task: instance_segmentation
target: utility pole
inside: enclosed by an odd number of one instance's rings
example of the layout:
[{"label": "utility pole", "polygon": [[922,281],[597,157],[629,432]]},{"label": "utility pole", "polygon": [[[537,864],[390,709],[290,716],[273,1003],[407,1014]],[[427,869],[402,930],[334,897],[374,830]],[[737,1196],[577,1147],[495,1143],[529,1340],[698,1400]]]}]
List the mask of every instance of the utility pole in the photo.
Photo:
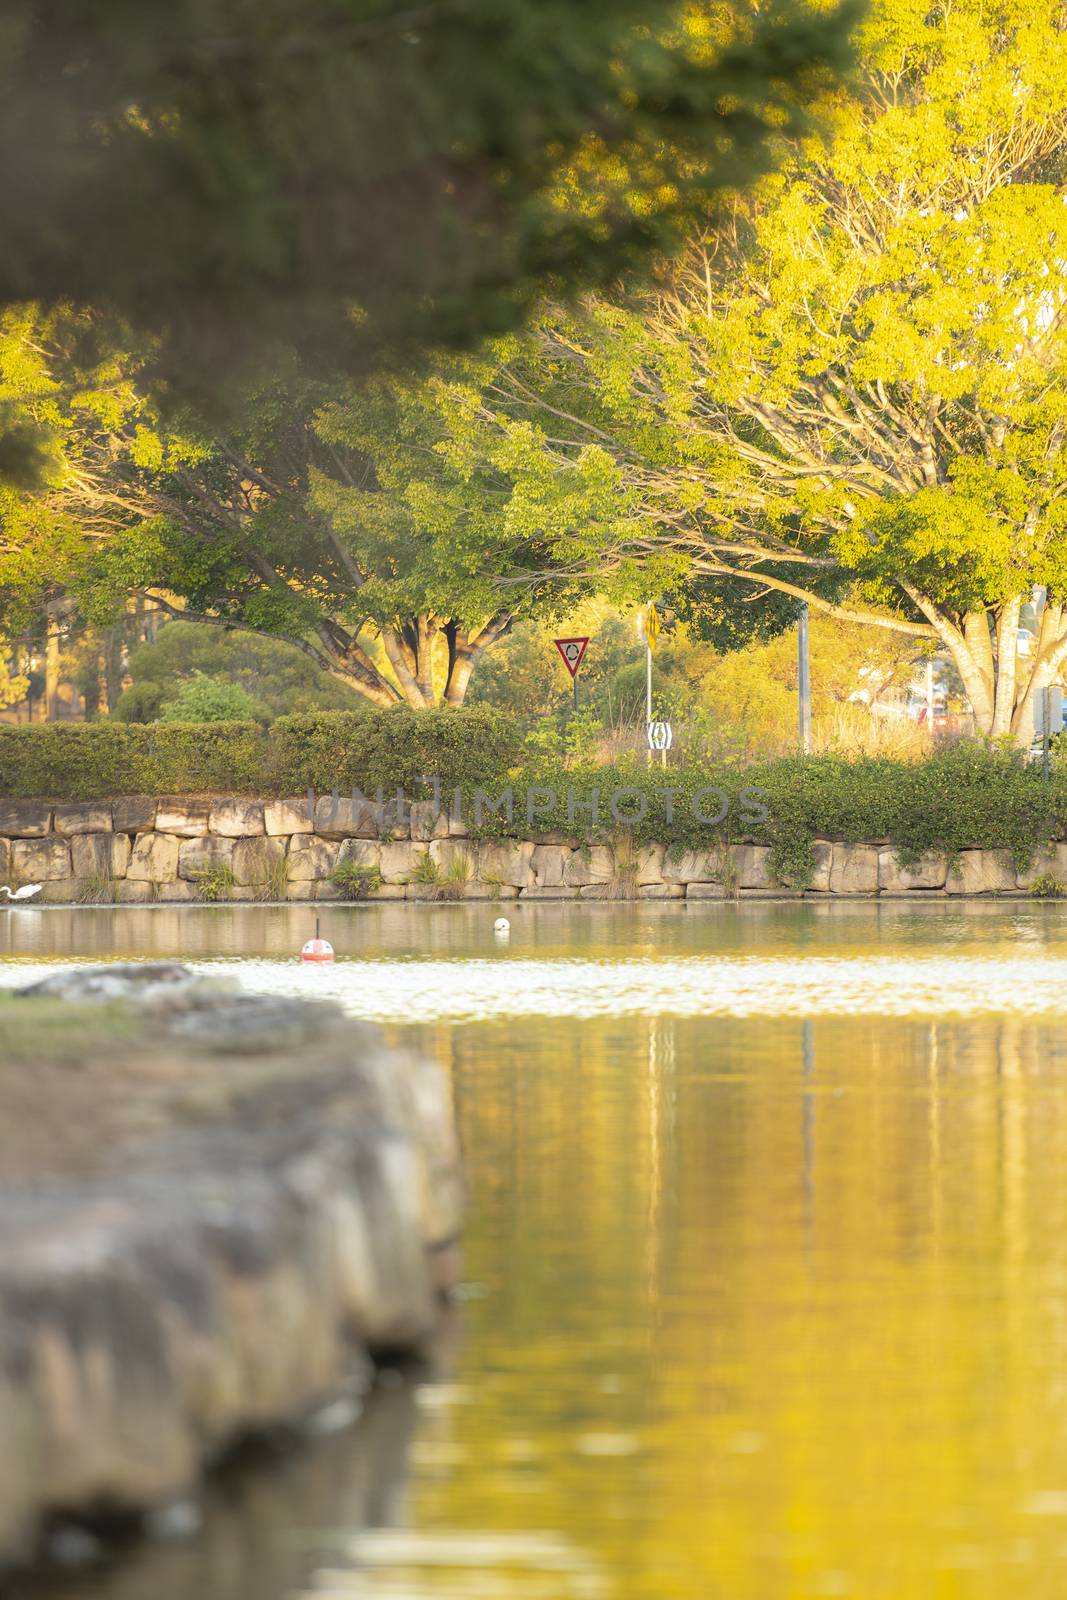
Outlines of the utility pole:
[{"label": "utility pole", "polygon": [[807,754],[811,752],[812,738],[809,621],[809,608],[806,602],[801,605],[798,633],[798,688],[799,710],[799,737],[802,750]]}]

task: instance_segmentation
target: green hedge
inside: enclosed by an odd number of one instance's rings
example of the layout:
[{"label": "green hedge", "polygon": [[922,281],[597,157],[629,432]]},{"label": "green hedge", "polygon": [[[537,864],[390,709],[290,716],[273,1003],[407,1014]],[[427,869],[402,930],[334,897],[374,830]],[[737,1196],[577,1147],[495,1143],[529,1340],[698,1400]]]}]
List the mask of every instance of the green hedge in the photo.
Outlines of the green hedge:
[{"label": "green hedge", "polygon": [[222,722],[199,724],[126,724],[114,720],[65,726],[57,724],[0,726],[0,795],[11,798],[37,797],[61,800],[89,800],[124,794],[189,794],[227,791],[248,792],[256,787],[264,768],[264,732],[258,724]]},{"label": "green hedge", "polygon": [[[631,761],[608,767],[565,768],[559,761],[528,762],[510,779],[516,795],[515,833],[558,830],[592,841],[608,839],[620,829],[610,810],[611,794],[634,796],[619,808],[635,816],[644,800],[644,815],[631,827],[636,843],[664,843],[674,851],[705,848],[720,841],[747,841],[771,846],[776,871],[785,883],[807,884],[814,862],[813,841],[817,838],[891,844],[906,865],[930,849],[953,854],[966,847],[1008,849],[1019,867],[1027,867],[1040,843],[1067,836],[1067,765],[1057,764],[1049,778],[1011,749],[966,743],[922,763],[832,756],[799,757],[724,769],[665,769]],[[553,810],[538,812],[536,829],[526,828],[521,795],[532,789],[554,789],[561,798]],[[706,790],[718,790],[726,799],[726,817],[714,826],[697,819],[694,800],[705,815],[721,809]],[[508,832],[504,819],[483,813],[486,836]],[[754,822],[756,790],[767,819]],[[599,794],[599,819],[590,816],[594,788]]]},{"label": "green hedge", "polygon": [[[629,817],[645,812],[631,827],[637,843],[661,842],[676,850],[706,848],[723,839],[770,844],[779,875],[789,883],[809,880],[815,837],[891,844],[905,863],[932,849],[953,853],[965,847],[1004,848],[1024,867],[1044,840],[1067,837],[1067,761],[1057,761],[1049,778],[1011,749],[967,743],[921,763],[825,756],[793,758],[743,767],[666,769],[633,759],[606,767],[571,763],[524,746],[520,725],[507,715],[482,707],[434,713],[395,709],[296,715],[280,718],[267,728],[249,723],[0,726],[0,796],[84,801],[123,794],[237,793],[275,795],[383,790],[422,799],[421,776],[438,776],[446,798],[461,788],[468,823],[473,822],[476,789],[494,796],[509,786],[514,794],[513,822],[485,810],[479,832],[486,836],[561,832],[593,842],[619,833],[610,796],[628,793],[621,810]],[[702,790],[720,790],[727,800],[726,817],[714,825],[696,818],[693,803]],[[526,821],[526,795],[530,789],[555,790],[558,803]],[[767,817],[757,822],[742,796],[757,789]],[[593,790],[599,791],[599,817],[591,816]],[[716,805],[705,795],[704,814]]]},{"label": "green hedge", "polygon": [[400,788],[414,795],[417,777],[438,773],[446,786],[489,783],[508,770],[518,756],[523,736],[517,722],[489,708],[420,712],[399,708],[383,711],[330,712],[279,717],[267,729],[256,723],[136,724],[108,721],[85,724],[0,725],[0,795],[8,798],[95,799],[122,794],[164,795],[232,792],[282,795],[359,788],[372,795],[379,785],[390,794]]}]

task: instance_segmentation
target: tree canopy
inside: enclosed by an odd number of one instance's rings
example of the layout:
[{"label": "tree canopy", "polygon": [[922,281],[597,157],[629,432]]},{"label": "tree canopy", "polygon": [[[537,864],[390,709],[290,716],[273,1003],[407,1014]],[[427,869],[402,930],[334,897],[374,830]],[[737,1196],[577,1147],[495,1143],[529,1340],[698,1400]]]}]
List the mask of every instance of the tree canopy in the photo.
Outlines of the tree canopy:
[{"label": "tree canopy", "polygon": [[0,304],[72,304],[116,311],[136,328],[160,336],[168,368],[216,390],[233,360],[243,364],[286,341],[330,365],[357,358],[368,340],[460,339],[513,322],[547,278],[563,286],[615,273],[667,241],[695,200],[764,170],[783,131],[795,125],[824,65],[845,53],[846,17],[819,7],[718,7],[672,0],[482,0],[412,7],[393,0],[177,0],[164,8],[130,0],[11,0],[0,26],[0,203],[5,219]]},{"label": "tree canopy", "polygon": [[[918,0],[880,0],[859,35],[861,95],[834,94],[823,109],[829,126],[690,245],[643,297],[590,297],[578,312],[548,306],[532,339],[497,342],[479,382],[455,387],[454,459],[511,460],[514,504],[546,530],[562,567],[646,592],[698,580],[697,600],[721,616],[776,604],[781,618],[801,599],[825,612],[937,641],[952,654],[983,731],[1026,738],[1034,691],[1067,660],[1067,399],[1064,338],[1067,207],[1060,192],[1067,113],[1062,7],[1047,0],[968,1],[933,9]],[[1035,584],[1047,591],[1033,655],[1017,653],[1020,609]],[[572,518],[567,507],[581,502],[596,512]]]},{"label": "tree canopy", "polygon": [[[502,575],[552,562],[549,547],[506,524],[507,480],[496,470],[459,471],[441,452],[440,383],[393,372],[351,387],[307,379],[291,361],[286,375],[245,391],[239,419],[222,435],[193,414],[160,417],[143,383],[143,355],[112,349],[102,369],[92,363],[92,316],[9,315],[10,345],[32,349],[30,378],[43,398],[30,412],[45,434],[51,483],[46,492],[7,490],[0,591],[9,623],[40,633],[42,608],[69,595],[89,622],[103,627],[121,614],[131,594],[151,599],[178,618],[289,641],[324,673],[378,705],[461,704],[477,660],[506,633],[515,617],[564,607],[575,584],[501,588]],[[11,393],[22,398],[23,372],[13,367]],[[0,329],[0,376],[6,347]]]}]

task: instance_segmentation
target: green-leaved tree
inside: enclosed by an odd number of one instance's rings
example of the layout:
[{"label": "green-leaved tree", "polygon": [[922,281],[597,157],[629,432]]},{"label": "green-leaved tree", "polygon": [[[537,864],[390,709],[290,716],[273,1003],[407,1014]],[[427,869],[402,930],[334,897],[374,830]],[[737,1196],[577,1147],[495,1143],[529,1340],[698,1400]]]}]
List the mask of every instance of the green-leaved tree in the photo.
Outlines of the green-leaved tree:
[{"label": "green-leaved tree", "polygon": [[[509,460],[515,503],[572,574],[596,572],[646,593],[674,583],[725,621],[758,607],[790,608],[804,600],[822,612],[935,641],[952,655],[983,732],[1028,741],[1035,691],[1067,662],[1067,206],[1063,191],[1067,101],[1067,18],[1057,0],[967,0],[932,7],[924,0],[879,0],[861,32],[858,93],[838,93],[827,106],[828,138],[810,141],[773,177],[728,208],[642,299],[593,298],[576,314],[550,307],[532,339],[497,345],[478,383],[455,388],[454,459]],[[1028,655],[1019,649],[1020,609],[1038,587],[1039,632]],[[568,500],[588,513],[570,518]]]}]

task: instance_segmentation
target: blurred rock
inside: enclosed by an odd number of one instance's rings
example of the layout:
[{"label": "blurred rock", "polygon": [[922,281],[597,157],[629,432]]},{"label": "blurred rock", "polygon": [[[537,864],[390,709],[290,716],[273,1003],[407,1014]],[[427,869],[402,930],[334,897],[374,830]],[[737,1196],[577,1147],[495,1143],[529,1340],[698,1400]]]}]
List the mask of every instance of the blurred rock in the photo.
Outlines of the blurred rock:
[{"label": "blurred rock", "polygon": [[321,1411],[374,1350],[418,1349],[436,1329],[443,1294],[454,1282],[463,1193],[448,1084],[435,1064],[385,1050],[376,1031],[350,1022],[331,1004],[250,996],[195,977],[178,963],[158,962],[57,973],[3,1003],[0,1067],[0,1438],[0,1562],[32,1558],[50,1515],[100,1507],[161,1517],[194,1491],[203,1467],[239,1436]]}]

